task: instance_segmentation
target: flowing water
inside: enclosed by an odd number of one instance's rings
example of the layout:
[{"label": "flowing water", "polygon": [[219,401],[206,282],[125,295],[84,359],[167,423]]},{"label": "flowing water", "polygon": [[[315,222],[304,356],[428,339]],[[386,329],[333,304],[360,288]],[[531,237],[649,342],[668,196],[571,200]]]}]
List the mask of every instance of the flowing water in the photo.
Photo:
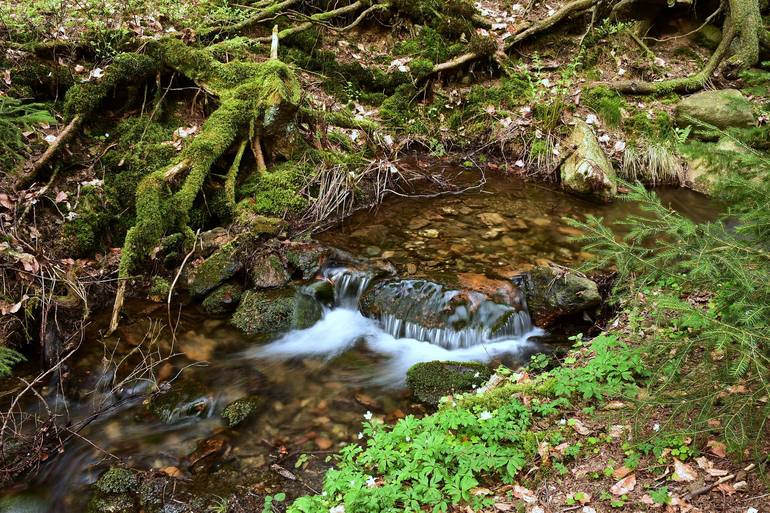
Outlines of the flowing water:
[{"label": "flowing water", "polygon": [[[42,394],[59,398],[56,407],[79,423],[89,421],[67,444],[66,452],[41,463],[41,470],[33,481],[16,485],[0,502],[0,511],[22,511],[21,502],[31,511],[63,513],[85,511],[86,488],[106,468],[120,461],[136,469],[178,468],[200,495],[222,498],[244,484],[257,487],[271,465],[288,452],[315,451],[321,454],[357,440],[363,414],[369,409],[392,421],[407,414],[425,412],[402,390],[406,370],[416,362],[433,360],[525,362],[532,353],[548,349],[536,341],[542,330],[532,326],[523,298],[514,286],[506,302],[493,301],[488,295],[460,295],[461,285],[496,278],[510,279],[524,269],[549,262],[573,266],[589,256],[568,239],[576,233],[562,218],[596,214],[613,221],[635,210],[624,202],[601,206],[539,186],[509,179],[490,180],[483,189],[461,195],[424,199],[389,199],[377,212],[362,212],[318,237],[321,242],[380,263],[391,262],[400,278],[375,284],[371,272],[341,267],[325,268],[322,278],[333,284],[334,299],[324,305],[321,319],[307,329],[250,338],[229,325],[226,319],[209,319],[192,306],[168,312],[164,306],[129,302],[129,319],[113,337],[97,343],[98,320],[68,372],[73,376],[65,403],[55,380]],[[162,381],[177,376],[168,393],[159,396],[168,405],[154,409],[136,393],[148,383],[141,380],[114,387],[125,372],[113,367],[120,361],[123,369],[155,361],[152,375]],[[239,397],[260,397],[262,413],[243,427],[225,429],[218,414],[226,404]],[[714,215],[713,206],[704,198],[684,190],[661,191],[662,198],[699,222]],[[383,288],[371,311],[365,316],[359,308],[373,287]],[[90,414],[107,407],[107,413],[90,420]],[[210,459],[205,452],[209,446],[218,448]],[[477,305],[470,310],[463,301]]]}]

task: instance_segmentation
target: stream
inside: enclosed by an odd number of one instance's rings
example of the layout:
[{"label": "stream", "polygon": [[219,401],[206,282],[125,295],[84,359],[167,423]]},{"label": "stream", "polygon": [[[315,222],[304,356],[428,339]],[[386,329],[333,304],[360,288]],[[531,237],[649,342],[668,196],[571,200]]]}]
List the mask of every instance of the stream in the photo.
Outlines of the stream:
[{"label": "stream", "polygon": [[[88,488],[106,468],[123,462],[128,468],[179,471],[195,494],[216,499],[246,489],[259,493],[281,489],[269,467],[303,451],[316,455],[318,475],[302,477],[309,487],[318,486],[326,454],[357,441],[363,415],[369,410],[391,422],[410,414],[425,414],[425,407],[414,403],[404,389],[405,371],[416,362],[436,360],[475,361],[521,365],[534,353],[550,350],[543,331],[531,324],[526,308],[501,313],[491,305],[465,317],[459,329],[427,328],[396,314],[370,318],[362,314],[358,304],[372,277],[343,268],[328,268],[325,278],[334,283],[334,302],[324,308],[321,320],[308,328],[271,335],[246,336],[223,318],[208,318],[197,306],[174,307],[139,301],[127,302],[128,319],[112,337],[98,343],[98,330],[106,326],[108,312],[96,318],[68,372],[73,375],[65,399],[55,380],[41,392],[57,410],[81,421],[96,411],[107,409],[70,439],[63,454],[50,456],[35,477],[1,493],[0,512],[85,512]],[[611,222],[637,211],[634,205],[620,201],[602,206],[534,184],[503,177],[489,179],[480,190],[432,198],[390,198],[375,211],[357,212],[342,224],[317,236],[318,241],[374,262],[390,262],[409,288],[400,297],[420,298],[422,308],[430,312],[445,310],[454,293],[433,283],[454,283],[460,275],[509,279],[535,265],[553,263],[574,267],[590,256],[568,238],[577,234],[562,218],[599,215]],[[697,222],[715,217],[714,203],[684,188],[659,190],[661,199]],[[252,421],[227,429],[219,416],[225,405],[240,397],[259,397],[262,411]],[[120,384],[119,371],[142,363],[153,367],[146,375],[161,382],[176,377],[169,391],[151,405],[142,396],[150,381],[139,379]],[[33,412],[39,403],[27,406]]]}]

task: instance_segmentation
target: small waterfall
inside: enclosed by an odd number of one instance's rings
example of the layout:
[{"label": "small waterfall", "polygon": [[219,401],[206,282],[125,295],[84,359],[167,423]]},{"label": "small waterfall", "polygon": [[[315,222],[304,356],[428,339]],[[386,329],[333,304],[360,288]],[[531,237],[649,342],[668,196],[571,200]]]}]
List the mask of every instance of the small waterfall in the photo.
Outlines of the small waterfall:
[{"label": "small waterfall", "polygon": [[[448,289],[435,282],[405,280],[381,283],[369,290],[361,301],[365,315],[379,319],[384,331],[396,338],[410,338],[430,343],[450,350],[466,348],[499,340],[525,337],[533,328],[526,306],[522,308],[496,302],[479,292]],[[517,305],[525,305],[523,294],[517,290]]]},{"label": "small waterfall", "polygon": [[371,282],[372,278],[371,274],[363,271],[359,271],[346,268],[328,268],[323,271],[323,277],[333,283],[334,289],[334,297],[336,306],[347,308],[358,308],[358,304],[361,297]]}]

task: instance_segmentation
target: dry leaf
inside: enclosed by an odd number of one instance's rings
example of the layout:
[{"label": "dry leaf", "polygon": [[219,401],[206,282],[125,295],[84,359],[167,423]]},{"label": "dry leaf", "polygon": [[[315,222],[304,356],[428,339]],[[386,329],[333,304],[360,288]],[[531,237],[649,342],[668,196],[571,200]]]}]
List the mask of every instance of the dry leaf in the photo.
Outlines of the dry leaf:
[{"label": "dry leaf", "polygon": [[717,489],[718,489],[727,495],[732,495],[736,493],[736,489],[729,483],[721,483],[717,485]]},{"label": "dry leaf", "polygon": [[644,504],[648,505],[652,505],[656,503],[654,501],[649,494],[645,494],[641,497],[640,501]]},{"label": "dry leaf", "polygon": [[8,196],[9,195],[4,193],[0,193],[0,205],[1,205],[5,208],[11,210],[14,206],[14,201]]},{"label": "dry leaf", "polygon": [[68,193],[64,191],[59,191],[61,192],[58,192],[55,199],[55,203],[60,203],[67,200],[68,198]]},{"label": "dry leaf", "polygon": [[580,420],[576,419],[571,419],[571,424],[574,430],[581,435],[587,435],[591,433],[591,430],[584,425]]},{"label": "dry leaf", "polygon": [[630,469],[624,466],[618,468],[613,471],[613,478],[618,479],[618,480],[623,478],[629,475],[632,471],[632,469]]},{"label": "dry leaf", "polygon": [[631,474],[617,482],[610,488],[610,492],[615,495],[621,496],[630,493],[635,488],[636,484],[636,479],[635,474]]},{"label": "dry leaf", "polygon": [[672,476],[672,480],[682,482],[689,482],[694,481],[697,477],[697,472],[689,465],[682,462],[677,459],[674,459],[674,466],[675,470]]},{"label": "dry leaf", "polygon": [[530,490],[526,488],[519,485],[513,485],[512,493],[515,497],[525,501],[526,503],[533,504],[537,502],[537,499],[534,493]]},{"label": "dry leaf", "polygon": [[726,444],[722,443],[715,440],[710,440],[707,442],[707,446],[712,454],[722,458],[726,457]]}]

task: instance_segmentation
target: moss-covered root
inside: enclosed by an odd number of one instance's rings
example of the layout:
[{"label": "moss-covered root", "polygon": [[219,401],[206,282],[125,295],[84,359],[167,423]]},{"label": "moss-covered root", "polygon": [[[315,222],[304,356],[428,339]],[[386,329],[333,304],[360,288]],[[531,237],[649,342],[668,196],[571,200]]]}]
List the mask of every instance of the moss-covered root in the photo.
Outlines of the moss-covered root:
[{"label": "moss-covered root", "polygon": [[[159,241],[166,232],[173,229],[185,230],[189,213],[212,165],[238,140],[244,138],[250,129],[260,136],[281,136],[297,109],[301,98],[301,89],[293,70],[277,59],[258,64],[250,63],[245,66],[236,61],[229,65],[221,65],[205,54],[192,50],[189,55],[180,51],[179,44],[171,43],[165,49],[164,60],[194,79],[199,79],[215,86],[220,96],[220,106],[204,123],[201,132],[183,151],[176,164],[167,169],[158,170],[147,175],[137,187],[136,224],[127,232],[119,268],[119,285],[109,332],[116,330],[125,292],[125,283],[136,265]],[[171,192],[171,182],[185,171],[189,172],[177,192]]]},{"label": "moss-covered root", "polygon": [[159,61],[147,55],[136,53],[124,53],[117,55],[103,77],[97,81],[76,84],[67,91],[64,102],[65,118],[68,123],[57,139],[30,168],[27,172],[17,177],[15,185],[17,189],[25,186],[35,180],[41,171],[45,169],[62,148],[73,138],[77,135],[81,126],[98,108],[106,98],[123,84],[143,80],[154,75],[160,68]]},{"label": "moss-covered root", "polygon": [[664,94],[672,92],[686,93],[701,90],[727,54],[736,35],[736,28],[731,18],[725,20],[722,33],[722,40],[702,70],[695,75],[656,82],[637,81],[633,80],[599,83],[595,84],[623,93],[638,94]]}]

